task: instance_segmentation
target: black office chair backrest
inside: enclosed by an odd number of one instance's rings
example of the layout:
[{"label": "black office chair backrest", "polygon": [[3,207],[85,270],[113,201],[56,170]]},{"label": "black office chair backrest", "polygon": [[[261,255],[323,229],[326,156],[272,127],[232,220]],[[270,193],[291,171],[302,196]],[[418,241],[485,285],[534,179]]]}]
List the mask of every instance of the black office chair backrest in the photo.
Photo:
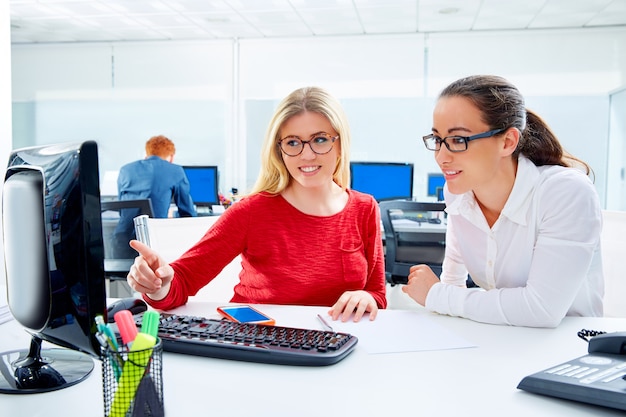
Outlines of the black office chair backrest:
[{"label": "black office chair backrest", "polygon": [[122,200],[117,200],[101,201],[101,212],[111,211],[115,211],[119,212],[123,209],[127,209],[134,208],[139,210],[139,215],[148,215],[149,217],[153,217],[153,209],[152,204],[150,198],[146,199]]},{"label": "black office chair backrest", "polygon": [[410,267],[417,264],[425,264],[430,266],[436,274],[440,274],[445,251],[445,203],[407,201],[407,200],[380,201],[379,205],[385,236],[385,273],[387,281],[393,285],[400,283],[406,283]]},{"label": "black office chair backrest", "polygon": [[105,266],[105,272],[109,275],[117,275],[125,277],[125,275],[136,254],[128,244],[129,238],[120,239],[115,232],[122,210],[133,210],[132,217],[145,214],[153,218],[153,211],[152,204],[150,199],[137,199],[133,200],[116,200],[102,201],[101,205]]}]

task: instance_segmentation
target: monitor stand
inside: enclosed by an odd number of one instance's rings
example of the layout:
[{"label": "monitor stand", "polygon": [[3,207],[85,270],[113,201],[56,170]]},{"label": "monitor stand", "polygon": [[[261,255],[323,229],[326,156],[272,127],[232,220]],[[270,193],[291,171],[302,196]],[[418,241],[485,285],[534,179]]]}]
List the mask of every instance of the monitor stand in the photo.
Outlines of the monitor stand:
[{"label": "monitor stand", "polygon": [[11,394],[29,394],[47,392],[62,389],[77,384],[83,380],[90,374],[94,367],[93,359],[88,354],[68,349],[41,349],[42,339],[32,334],[30,350],[18,350],[0,353],[0,393]]}]

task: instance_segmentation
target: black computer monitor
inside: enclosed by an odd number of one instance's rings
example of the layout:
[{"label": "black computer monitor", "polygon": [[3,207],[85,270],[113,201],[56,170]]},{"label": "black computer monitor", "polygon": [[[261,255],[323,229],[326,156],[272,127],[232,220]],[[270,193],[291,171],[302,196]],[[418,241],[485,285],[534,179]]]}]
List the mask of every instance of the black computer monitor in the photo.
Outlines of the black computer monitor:
[{"label": "black computer monitor", "polygon": [[445,176],[441,173],[429,173],[427,177],[427,195],[433,197],[437,197],[438,200],[443,201],[443,189],[445,182]]},{"label": "black computer monitor", "polygon": [[183,166],[183,168],[190,184],[190,192],[194,203],[198,206],[210,206],[220,204],[219,197],[219,172],[217,166]]},{"label": "black computer monitor", "polygon": [[[11,153],[4,181],[2,196],[3,237],[8,306],[13,316],[31,336],[30,349],[0,353],[0,392],[25,394],[56,390],[79,383],[90,374],[94,366],[93,358],[100,355],[100,346],[96,337],[95,317],[99,315],[106,321],[106,295],[103,262],[104,253],[100,212],[100,200],[97,143],[89,141],[76,144],[47,145],[16,150]],[[41,348],[44,340],[63,348]]]},{"label": "black computer monitor", "polygon": [[413,195],[413,179],[414,165],[410,163],[378,162],[351,162],[350,166],[351,176],[351,181],[350,188],[359,191],[373,195],[376,200],[380,201],[398,199],[412,199]]}]

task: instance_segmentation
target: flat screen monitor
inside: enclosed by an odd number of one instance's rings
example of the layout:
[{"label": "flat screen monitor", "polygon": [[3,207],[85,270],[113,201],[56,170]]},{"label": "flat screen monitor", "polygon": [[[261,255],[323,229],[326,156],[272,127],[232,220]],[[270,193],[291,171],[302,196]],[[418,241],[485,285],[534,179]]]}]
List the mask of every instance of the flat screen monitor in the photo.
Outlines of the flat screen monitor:
[{"label": "flat screen monitor", "polygon": [[[95,316],[101,316],[106,323],[106,296],[103,261],[104,254],[100,210],[100,198],[97,143],[90,141],[82,143],[39,146],[15,150],[10,154],[2,194],[2,223],[8,306],[14,318],[32,336],[29,349],[0,353],[0,392],[26,394],[56,390],[79,383],[90,374],[100,353],[100,345],[96,336]],[[55,344],[61,348],[42,348],[43,341]]]},{"label": "flat screen monitor", "polygon": [[433,197],[437,197],[438,200],[443,201],[443,189],[445,182],[445,178],[443,174],[439,173],[429,173],[427,179],[427,195]]},{"label": "flat screen monitor", "polygon": [[219,199],[219,172],[217,166],[183,166],[183,168],[190,184],[190,193],[194,203],[198,206],[209,206],[220,204]]},{"label": "flat screen monitor", "polygon": [[414,165],[410,163],[376,162],[351,162],[350,166],[351,174],[351,183],[350,187],[355,190],[370,194],[378,201],[398,199],[412,199],[413,195],[413,179]]}]

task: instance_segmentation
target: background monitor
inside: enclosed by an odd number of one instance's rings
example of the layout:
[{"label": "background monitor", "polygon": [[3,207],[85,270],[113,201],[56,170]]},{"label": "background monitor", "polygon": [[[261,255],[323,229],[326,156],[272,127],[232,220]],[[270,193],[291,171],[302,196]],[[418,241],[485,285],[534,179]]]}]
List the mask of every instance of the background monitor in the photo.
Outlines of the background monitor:
[{"label": "background monitor", "polygon": [[[427,179],[427,195],[433,197],[438,197],[436,198],[442,197],[443,189],[445,182],[445,176],[441,173],[429,173]],[[441,190],[438,189],[441,188]]]},{"label": "background monitor", "polygon": [[444,188],[442,187],[437,187],[437,200],[439,201],[443,201],[445,200],[444,195]]},{"label": "background monitor", "polygon": [[350,166],[351,174],[351,181],[350,188],[359,191],[373,195],[377,201],[400,199],[412,199],[413,195],[413,179],[414,165],[410,163],[376,162],[351,162]]},{"label": "background monitor", "polygon": [[220,204],[219,199],[219,172],[217,166],[182,166],[190,183],[190,191],[194,204],[198,206],[210,206]]},{"label": "background monitor", "polygon": [[[50,145],[20,149],[11,153],[4,181],[2,196],[2,217],[8,305],[13,316],[31,335],[30,349],[0,353],[0,393],[32,393],[50,391],[73,385],[85,379],[94,367],[93,357],[100,357],[100,346],[96,337],[95,317],[99,315],[106,321],[106,295],[103,265],[103,245],[100,206],[97,144],[91,141],[77,144]],[[42,349],[44,340],[63,347]]]}]

